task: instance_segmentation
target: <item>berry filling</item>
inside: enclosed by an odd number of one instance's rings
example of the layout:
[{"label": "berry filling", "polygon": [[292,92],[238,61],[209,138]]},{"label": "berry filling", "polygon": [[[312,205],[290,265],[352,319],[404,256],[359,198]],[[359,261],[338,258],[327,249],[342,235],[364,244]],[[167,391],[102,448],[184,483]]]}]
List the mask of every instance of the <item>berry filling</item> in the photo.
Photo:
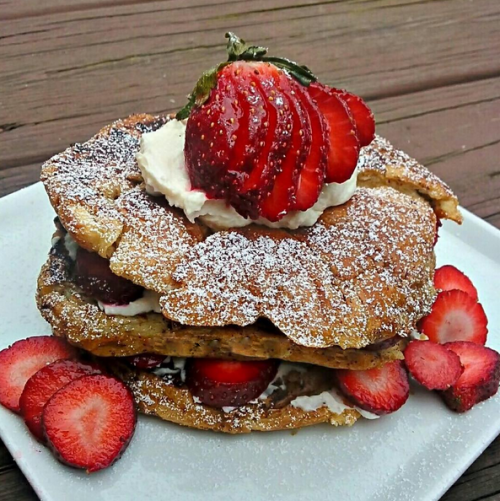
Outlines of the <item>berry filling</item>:
[{"label": "berry filling", "polygon": [[78,286],[88,295],[104,303],[121,305],[129,303],[141,297],[143,293],[143,288],[123,278],[113,274],[109,266],[109,261],[103,258],[96,253],[87,251],[79,246],[76,256],[74,272],[74,279]]}]

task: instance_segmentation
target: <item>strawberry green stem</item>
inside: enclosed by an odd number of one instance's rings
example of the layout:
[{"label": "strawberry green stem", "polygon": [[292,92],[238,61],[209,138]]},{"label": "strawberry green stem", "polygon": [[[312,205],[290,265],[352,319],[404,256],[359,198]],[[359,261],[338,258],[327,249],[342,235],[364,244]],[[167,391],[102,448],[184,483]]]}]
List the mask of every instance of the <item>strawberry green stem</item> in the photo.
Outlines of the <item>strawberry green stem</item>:
[{"label": "strawberry green stem", "polygon": [[302,66],[286,58],[271,56],[267,55],[268,49],[260,46],[250,46],[242,39],[238,37],[232,32],[227,32],[224,36],[228,39],[227,46],[228,60],[204,72],[199,79],[192,93],[189,95],[187,104],[177,113],[176,118],[180,120],[188,118],[192,108],[195,106],[201,106],[208,98],[211,90],[215,87],[219,71],[228,64],[235,61],[259,61],[272,63],[276,66],[285,70],[294,78],[303,85],[307,86],[318,79],[306,66]]}]

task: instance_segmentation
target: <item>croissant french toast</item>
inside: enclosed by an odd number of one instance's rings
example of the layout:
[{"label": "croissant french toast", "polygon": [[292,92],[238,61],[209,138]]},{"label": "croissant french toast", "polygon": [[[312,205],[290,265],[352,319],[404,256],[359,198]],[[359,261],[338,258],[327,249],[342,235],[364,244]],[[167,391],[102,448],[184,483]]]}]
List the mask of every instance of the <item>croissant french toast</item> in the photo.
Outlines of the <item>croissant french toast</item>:
[{"label": "croissant french toast", "polygon": [[[228,60],[199,79],[186,107],[175,116],[134,115],[105,127],[89,141],[75,145],[44,163],[41,178],[57,215],[57,230],[50,255],[38,279],[37,303],[42,314],[57,335],[106,362],[107,367],[130,385],[140,410],[188,426],[232,433],[300,427],[315,423],[352,424],[361,414],[371,418],[398,409],[408,398],[408,382],[401,354],[420,320],[430,313],[436,294],[433,283],[435,262],[434,247],[441,218],[461,222],[457,199],[446,184],[420,164],[374,133],[375,122],[368,106],[356,95],[320,84],[307,68],[277,57],[267,61],[264,48],[249,47],[229,33]],[[350,394],[345,379],[362,372],[378,371],[393,383],[394,394],[385,406]]]}]

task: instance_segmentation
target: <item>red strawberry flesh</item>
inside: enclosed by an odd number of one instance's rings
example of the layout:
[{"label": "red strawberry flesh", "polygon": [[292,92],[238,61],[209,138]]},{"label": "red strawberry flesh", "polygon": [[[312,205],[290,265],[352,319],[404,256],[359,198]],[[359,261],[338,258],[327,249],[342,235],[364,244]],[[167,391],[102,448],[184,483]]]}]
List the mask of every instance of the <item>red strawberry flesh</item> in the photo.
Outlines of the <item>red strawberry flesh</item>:
[{"label": "red strawberry flesh", "polygon": [[43,409],[45,405],[54,393],[70,382],[79,377],[90,374],[95,374],[100,372],[96,366],[84,364],[73,360],[59,360],[44,367],[37,372],[27,381],[20,399],[20,410],[27,426],[31,432],[38,440],[43,442],[44,440],[41,422]]},{"label": "red strawberry flesh", "polygon": [[478,295],[477,290],[469,278],[462,272],[452,265],[445,265],[435,270],[434,281],[434,288],[445,291],[456,289],[466,292],[476,301],[478,300]]},{"label": "red strawberry flesh", "polygon": [[352,175],[358,162],[360,146],[356,131],[356,127],[349,110],[341,99],[328,87],[318,83],[312,83],[308,88],[308,92],[316,102],[321,112],[327,121],[329,129],[329,139],[328,162],[326,170],[325,181],[328,183],[342,183],[348,180]]},{"label": "red strawberry flesh", "polygon": [[282,73],[278,68],[270,64],[254,66],[254,80],[252,81],[264,97],[268,112],[267,120],[262,125],[266,131],[266,135],[262,149],[256,157],[254,167],[238,191],[240,195],[244,194],[250,197],[256,207],[260,207],[261,201],[267,197],[273,188],[276,177],[281,171],[283,161],[291,145],[291,132],[293,125],[293,118],[291,110],[291,101],[280,85]]},{"label": "red strawberry flesh", "polygon": [[291,145],[282,164],[282,169],[276,178],[272,191],[261,203],[261,216],[273,222],[277,221],[285,215],[295,200],[300,173],[310,152],[312,139],[311,134],[311,128],[309,116],[297,96],[299,84],[282,72],[280,82],[282,87],[289,98],[293,125],[291,129]]},{"label": "red strawberry flesh", "polygon": [[363,100],[362,98],[344,90],[332,89],[332,90],[347,106],[355,122],[357,134],[361,147],[366,146],[374,139],[375,133],[375,121],[373,113]]},{"label": "red strawberry flesh", "polygon": [[403,364],[401,361],[392,361],[380,367],[366,370],[350,370],[344,369],[336,371],[336,377],[341,391],[354,403],[360,408],[378,415],[384,415],[398,410],[406,401],[409,395],[409,385],[408,376]]},{"label": "red strawberry flesh", "polygon": [[57,360],[76,357],[77,350],[63,340],[52,336],[40,336],[29,338],[15,342],[12,346],[0,352],[0,404],[15,412],[20,412],[19,399],[29,378],[45,366]]},{"label": "red strawberry flesh", "polygon": [[94,298],[108,304],[126,304],[142,296],[143,288],[122,277],[113,274],[109,266],[109,261],[96,253],[88,251],[82,248],[78,248],[75,266],[75,281],[84,292]]},{"label": "red strawberry flesh", "polygon": [[445,390],[457,382],[464,369],[457,354],[443,346],[429,341],[423,341],[413,340],[407,346],[404,353],[406,366],[409,370],[411,375],[421,384],[429,390]]},{"label": "red strawberry flesh", "polygon": [[450,290],[439,293],[433,306],[430,314],[422,319],[419,324],[420,330],[432,341],[436,343],[443,343],[455,341],[469,341],[484,345],[487,337],[487,319],[483,307],[467,293],[460,290]]},{"label": "red strawberry flesh", "polygon": [[199,107],[194,108],[187,123],[185,149],[186,164],[193,189],[200,189],[204,191],[208,198],[225,199],[234,179],[228,171],[232,171],[230,161],[231,153],[236,141],[242,110],[238,102],[237,88],[228,71],[221,71],[218,76],[217,83],[210,95],[209,101]]},{"label": "red strawberry flesh", "polygon": [[205,404],[213,407],[240,406],[245,404],[259,396],[267,387],[276,374],[278,363],[274,360],[254,361],[235,361],[215,359],[191,359],[186,369],[186,383],[192,394]]},{"label": "red strawberry flesh", "polygon": [[309,153],[305,161],[304,165],[301,169],[297,183],[295,203],[291,206],[291,210],[296,210],[305,211],[314,205],[318,199],[325,179],[325,174],[327,166],[328,153],[330,146],[329,129],[325,119],[317,105],[306,90],[300,86],[296,87],[296,95],[309,117],[311,128],[311,133],[312,141]]},{"label": "red strawberry flesh", "polygon": [[134,433],[136,422],[136,414],[134,400],[130,391],[120,380],[104,375],[88,375],[72,381],[53,395],[44,408],[42,421],[44,432],[49,445],[59,460],[71,466],[84,469],[90,473],[108,467],[123,453]]},{"label": "red strawberry flesh", "polygon": [[464,341],[446,343],[444,346],[458,355],[464,368],[464,372],[455,384],[447,390],[440,394],[448,407],[457,412],[466,412],[476,404],[489,398],[497,393],[500,381],[500,355],[495,351],[489,348],[473,343]]}]

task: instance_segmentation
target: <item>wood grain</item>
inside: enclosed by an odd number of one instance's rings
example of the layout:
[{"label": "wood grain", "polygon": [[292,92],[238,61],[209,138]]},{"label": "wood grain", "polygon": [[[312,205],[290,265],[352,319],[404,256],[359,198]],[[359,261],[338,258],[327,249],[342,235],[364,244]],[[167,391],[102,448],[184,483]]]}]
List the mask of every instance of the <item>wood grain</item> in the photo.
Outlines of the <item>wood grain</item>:
[{"label": "wood grain", "polygon": [[[73,143],[86,140],[107,122],[137,112],[167,112],[179,109],[201,70],[225,58],[223,32],[231,30],[252,41],[270,46],[273,52],[307,63],[324,82],[347,87],[365,97],[376,113],[378,132],[431,168],[451,185],[463,205],[500,228],[500,29],[500,3],[496,0],[253,0],[182,0],[163,1],[141,0],[0,0],[0,196],[37,181],[41,162]],[[442,498],[447,501],[500,500],[500,441],[499,437]],[[27,501],[38,499],[0,441],[0,500]]]}]

